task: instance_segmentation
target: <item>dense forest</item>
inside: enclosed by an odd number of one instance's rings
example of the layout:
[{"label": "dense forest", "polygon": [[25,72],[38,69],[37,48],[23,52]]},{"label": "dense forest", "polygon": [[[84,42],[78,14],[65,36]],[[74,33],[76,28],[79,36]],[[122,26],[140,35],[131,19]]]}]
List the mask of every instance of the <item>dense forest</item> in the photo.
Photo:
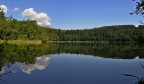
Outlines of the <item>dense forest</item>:
[{"label": "dense forest", "polygon": [[134,25],[118,25],[114,26],[107,26],[99,28],[88,29],[80,30],[64,30],[60,31],[60,41],[105,41],[114,42],[112,41],[117,42],[122,42],[131,41],[144,42],[144,26],[140,25],[139,27],[135,27]]},{"label": "dense forest", "polygon": [[28,20],[19,21],[11,16],[10,17],[6,17],[2,10],[0,13],[0,39],[3,40],[40,40],[44,42],[51,41],[72,41],[70,42],[77,41],[92,41],[96,42],[100,41],[109,42],[136,42],[143,43],[144,41],[144,25],[140,25],[137,27],[136,27],[133,25],[121,25],[105,26],[97,28],[88,29],[78,30],[65,30],[50,28],[43,27],[38,25],[36,21]]}]

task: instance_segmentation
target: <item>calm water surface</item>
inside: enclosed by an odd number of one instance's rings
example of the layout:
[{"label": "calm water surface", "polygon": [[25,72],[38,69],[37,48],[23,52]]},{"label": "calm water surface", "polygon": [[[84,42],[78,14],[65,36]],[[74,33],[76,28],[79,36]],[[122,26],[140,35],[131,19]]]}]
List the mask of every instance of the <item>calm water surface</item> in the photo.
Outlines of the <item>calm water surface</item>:
[{"label": "calm water surface", "polygon": [[30,45],[0,45],[0,51],[1,49],[0,58],[1,56],[0,63],[0,84],[135,84],[138,80],[138,79],[131,77],[127,77],[121,74],[128,74],[135,75],[139,77],[144,77],[144,70],[141,66],[139,62],[140,61],[143,65],[144,63],[144,59],[143,61],[144,53],[144,49],[143,45],[107,45],[85,44],[45,44],[43,45],[36,45],[38,46]]}]

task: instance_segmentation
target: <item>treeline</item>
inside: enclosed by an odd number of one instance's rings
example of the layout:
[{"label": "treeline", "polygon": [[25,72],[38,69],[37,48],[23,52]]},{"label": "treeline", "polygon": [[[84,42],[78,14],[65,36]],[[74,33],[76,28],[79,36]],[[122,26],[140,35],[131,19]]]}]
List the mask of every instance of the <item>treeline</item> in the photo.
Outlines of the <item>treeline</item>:
[{"label": "treeline", "polygon": [[106,26],[98,28],[89,29],[77,30],[64,30],[49,28],[44,27],[37,25],[37,23],[38,22],[29,20],[23,21],[19,21],[15,19],[11,16],[9,17],[5,17],[4,13],[1,10],[0,15],[0,39],[3,40],[33,40],[50,41],[93,41],[95,42],[100,41],[117,42],[136,42],[143,43],[144,41],[144,25],[140,25],[137,27],[136,27],[133,25],[122,25]]},{"label": "treeline", "polygon": [[64,30],[60,31],[60,41],[101,41],[116,42],[124,42],[131,41],[140,42],[144,42],[144,26],[142,25],[138,25],[140,26],[136,27],[133,25],[118,25],[114,26],[108,26],[97,28],[90,29],[78,30]]},{"label": "treeline", "polygon": [[[55,40],[56,37],[57,39],[57,35],[55,35],[56,31],[55,29],[47,28],[39,26],[36,21],[29,20],[23,21],[25,20],[21,21],[17,21],[19,20],[13,18],[12,16],[8,17],[5,17],[5,15],[1,10],[0,15],[0,39],[3,40],[40,40],[44,41],[51,40]],[[50,32],[52,33],[49,33]]]}]

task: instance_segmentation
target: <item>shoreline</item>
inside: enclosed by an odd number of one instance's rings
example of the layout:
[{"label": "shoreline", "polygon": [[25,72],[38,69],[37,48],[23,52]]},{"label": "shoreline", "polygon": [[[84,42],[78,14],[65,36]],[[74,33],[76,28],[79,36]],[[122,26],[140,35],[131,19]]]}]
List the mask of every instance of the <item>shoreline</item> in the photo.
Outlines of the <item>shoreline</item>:
[{"label": "shoreline", "polygon": [[43,43],[42,42],[41,40],[6,40],[8,41],[4,40],[0,40],[0,44],[5,44],[3,43],[10,44],[32,44],[37,45],[35,44],[39,45]]},{"label": "shoreline", "polygon": [[132,44],[131,43],[133,44],[138,43],[139,44],[143,44],[135,41],[110,41],[112,42],[108,41],[44,41],[44,42],[40,40],[0,40],[0,44],[5,44],[3,43],[10,44],[32,44],[37,45],[35,44],[39,45],[43,43],[90,43],[103,44],[128,44],[126,43],[130,44],[128,43]]},{"label": "shoreline", "polygon": [[110,41],[112,42],[108,41],[46,41],[49,43],[96,43],[105,44],[118,43],[122,44],[120,43],[124,44],[123,43],[125,44],[126,43],[139,43],[135,41]]}]

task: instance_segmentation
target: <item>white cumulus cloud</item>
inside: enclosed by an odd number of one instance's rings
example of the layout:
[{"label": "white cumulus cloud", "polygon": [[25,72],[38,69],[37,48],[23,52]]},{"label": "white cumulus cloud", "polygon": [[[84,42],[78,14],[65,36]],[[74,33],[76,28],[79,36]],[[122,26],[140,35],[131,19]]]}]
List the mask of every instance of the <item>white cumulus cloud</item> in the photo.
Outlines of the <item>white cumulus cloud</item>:
[{"label": "white cumulus cloud", "polygon": [[7,13],[9,9],[8,8],[8,7],[4,5],[0,5],[1,10],[0,11],[4,10],[2,11],[5,13]]},{"label": "white cumulus cloud", "polygon": [[45,27],[50,27],[51,25],[50,21],[51,21],[50,17],[45,13],[41,12],[42,13],[38,13],[33,9],[35,8],[29,8],[27,9],[26,9],[22,12],[22,16],[28,18],[28,19],[37,21],[38,25]]},{"label": "white cumulus cloud", "polygon": [[16,7],[11,11],[15,12],[21,10],[17,7]]}]

